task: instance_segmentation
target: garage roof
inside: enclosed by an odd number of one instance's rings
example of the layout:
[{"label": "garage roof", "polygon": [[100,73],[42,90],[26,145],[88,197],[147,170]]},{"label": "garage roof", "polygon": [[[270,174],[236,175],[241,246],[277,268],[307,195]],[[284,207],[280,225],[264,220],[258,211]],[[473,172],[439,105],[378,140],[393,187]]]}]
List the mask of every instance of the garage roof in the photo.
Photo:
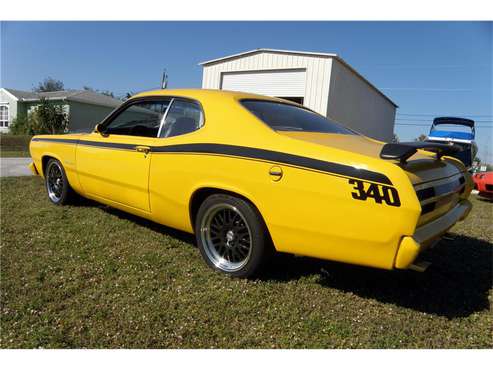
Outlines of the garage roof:
[{"label": "garage roof", "polygon": [[283,54],[298,55],[319,56],[323,57],[327,57],[338,58],[336,54],[327,53],[311,52],[301,51],[283,50],[277,49],[259,48],[252,50],[243,52],[215,59],[199,63],[199,65],[205,65],[212,64],[217,62],[244,56],[251,54],[266,52]]},{"label": "garage roof", "polygon": [[349,69],[371,87],[375,90],[393,105],[397,108],[398,106],[387,96],[352,67],[340,57],[336,54],[330,53],[312,52],[302,51],[286,50],[263,48],[259,48],[252,50],[243,52],[227,56],[206,61],[200,63],[198,64],[202,66],[206,66],[222,62],[228,60],[246,56],[259,53],[271,53],[293,55],[311,56],[316,57],[328,58],[332,58],[337,60]]}]

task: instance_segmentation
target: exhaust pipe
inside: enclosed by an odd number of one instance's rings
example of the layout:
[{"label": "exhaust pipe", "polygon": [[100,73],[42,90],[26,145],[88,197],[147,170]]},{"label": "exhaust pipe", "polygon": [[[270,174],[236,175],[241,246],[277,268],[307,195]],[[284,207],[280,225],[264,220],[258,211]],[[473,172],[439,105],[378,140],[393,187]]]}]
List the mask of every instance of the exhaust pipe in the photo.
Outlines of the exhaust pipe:
[{"label": "exhaust pipe", "polygon": [[431,262],[425,261],[421,261],[419,262],[413,263],[410,265],[409,265],[408,269],[418,272],[425,272],[427,269],[431,264]]}]

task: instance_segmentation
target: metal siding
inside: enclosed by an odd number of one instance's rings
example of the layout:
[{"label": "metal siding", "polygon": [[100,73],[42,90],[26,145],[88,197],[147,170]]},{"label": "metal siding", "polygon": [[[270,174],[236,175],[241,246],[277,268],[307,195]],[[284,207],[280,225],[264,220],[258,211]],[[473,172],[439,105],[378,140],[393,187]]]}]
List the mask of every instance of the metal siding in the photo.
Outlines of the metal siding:
[{"label": "metal siding", "polygon": [[327,114],[330,117],[368,136],[384,141],[391,141],[394,128],[395,112],[397,108],[385,98],[377,91],[369,87],[367,83],[338,61],[332,60],[332,66]]},{"label": "metal siding", "polygon": [[[329,81],[324,79],[330,77],[326,69],[329,68],[330,58],[325,57],[284,54],[264,52],[226,60],[204,67],[204,74],[208,76],[203,78],[203,88],[220,89],[221,85],[222,74],[229,72],[240,72],[253,71],[257,72],[277,70],[306,69],[306,80],[303,93],[301,94],[298,86],[289,96],[303,96],[305,106],[325,115],[327,111],[327,105]],[[270,94],[268,95],[281,96],[281,95]]]},{"label": "metal siding", "polygon": [[333,59],[327,59],[323,66],[323,82],[321,85],[321,102],[319,114],[321,111],[323,115],[327,115],[328,104],[330,84],[331,78],[331,72]]},{"label": "metal siding", "polygon": [[[319,59],[317,61],[317,73],[318,79],[322,81],[323,83],[324,75],[324,70],[325,60]],[[319,83],[320,84],[317,84],[316,94],[317,92],[316,106],[320,108],[322,105],[323,84]]]}]

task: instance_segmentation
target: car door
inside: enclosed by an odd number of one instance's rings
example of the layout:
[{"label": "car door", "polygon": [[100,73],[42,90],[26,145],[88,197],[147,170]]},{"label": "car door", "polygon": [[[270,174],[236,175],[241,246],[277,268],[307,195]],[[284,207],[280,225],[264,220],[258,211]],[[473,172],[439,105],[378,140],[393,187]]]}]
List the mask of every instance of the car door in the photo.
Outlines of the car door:
[{"label": "car door", "polygon": [[188,186],[191,179],[195,177],[197,165],[194,161],[194,157],[186,154],[191,145],[205,142],[199,131],[205,124],[205,115],[201,104],[197,101],[181,97],[177,97],[173,99],[162,126],[155,146],[150,171],[149,186],[150,200],[154,221],[186,231],[189,220],[188,196],[190,195]]},{"label": "car door", "polygon": [[77,147],[76,160],[80,183],[83,190],[87,195],[116,203],[146,212],[150,212],[148,183],[150,163],[152,154],[150,149],[157,137],[171,100],[164,97],[159,99],[139,99],[125,104],[99,126],[99,132],[95,132],[81,138]]}]

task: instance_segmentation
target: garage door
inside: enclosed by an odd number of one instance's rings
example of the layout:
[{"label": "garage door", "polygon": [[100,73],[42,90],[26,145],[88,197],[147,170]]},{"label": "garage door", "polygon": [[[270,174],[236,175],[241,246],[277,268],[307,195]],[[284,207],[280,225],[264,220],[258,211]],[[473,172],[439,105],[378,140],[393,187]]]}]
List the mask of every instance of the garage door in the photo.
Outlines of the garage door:
[{"label": "garage door", "polygon": [[222,74],[222,78],[221,89],[226,90],[238,91],[254,93],[271,96],[280,97],[305,97],[305,92],[306,70],[289,70],[287,71],[265,71],[243,72],[230,72]]}]

